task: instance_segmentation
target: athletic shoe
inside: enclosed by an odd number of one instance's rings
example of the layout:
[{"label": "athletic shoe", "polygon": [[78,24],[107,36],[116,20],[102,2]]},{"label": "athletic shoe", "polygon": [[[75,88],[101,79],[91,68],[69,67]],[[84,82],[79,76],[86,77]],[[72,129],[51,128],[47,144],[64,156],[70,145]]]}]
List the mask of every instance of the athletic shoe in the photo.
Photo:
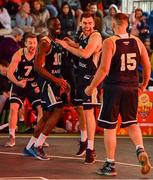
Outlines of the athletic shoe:
[{"label": "athletic shoe", "polygon": [[85,164],[93,164],[95,161],[96,153],[95,155],[95,150],[86,149],[86,155],[85,160]]},{"label": "athletic shoe", "polygon": [[15,145],[15,140],[12,136],[11,138],[10,136],[9,141],[7,141],[4,145],[4,147],[14,147]]},{"label": "athletic shoe", "polygon": [[49,143],[46,142],[46,140],[43,144],[43,147],[49,147]]},{"label": "athletic shoe", "polygon": [[147,154],[144,150],[143,148],[138,148],[136,151],[137,157],[139,162],[141,166],[141,173],[144,174],[148,174],[150,172],[151,168],[151,166],[149,158]]},{"label": "athletic shoe", "polygon": [[34,147],[34,144],[31,148],[33,152],[34,157],[35,157],[40,160],[50,160],[50,159],[45,152],[44,153],[43,147],[39,146],[40,147]]},{"label": "athletic shoe", "polygon": [[25,156],[30,156],[35,157],[35,155],[34,151],[30,148],[28,150],[25,146],[23,153]]},{"label": "athletic shoe", "polygon": [[86,151],[87,145],[87,140],[84,142],[80,141],[80,146],[79,150],[76,154],[76,156],[80,157],[84,155]]},{"label": "athletic shoe", "polygon": [[116,170],[115,169],[115,162],[110,162],[106,161],[103,166],[102,168],[97,170],[97,174],[101,175],[110,176],[116,176],[117,174]]}]

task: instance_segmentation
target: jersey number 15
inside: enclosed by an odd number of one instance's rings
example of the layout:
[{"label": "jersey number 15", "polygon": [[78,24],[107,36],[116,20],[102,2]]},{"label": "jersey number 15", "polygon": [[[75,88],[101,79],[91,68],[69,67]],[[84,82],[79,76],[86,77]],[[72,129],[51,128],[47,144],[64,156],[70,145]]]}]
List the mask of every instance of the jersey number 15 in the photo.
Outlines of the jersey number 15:
[{"label": "jersey number 15", "polygon": [[136,53],[129,53],[125,54],[122,54],[121,57],[121,64],[120,71],[124,71],[128,69],[128,70],[132,71],[130,70],[135,70],[137,65],[136,58]]}]

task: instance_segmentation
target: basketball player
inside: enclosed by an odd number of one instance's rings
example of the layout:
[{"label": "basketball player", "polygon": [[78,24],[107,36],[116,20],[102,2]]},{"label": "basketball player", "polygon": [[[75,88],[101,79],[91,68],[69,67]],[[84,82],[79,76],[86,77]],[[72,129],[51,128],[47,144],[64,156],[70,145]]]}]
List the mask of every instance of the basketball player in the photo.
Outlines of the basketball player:
[{"label": "basketball player", "polygon": [[55,17],[51,17],[53,18],[48,19],[47,24],[49,35],[44,37],[40,40],[38,53],[35,59],[34,63],[36,71],[38,72],[41,77],[41,84],[42,100],[43,112],[43,116],[38,123],[35,129],[34,133],[29,142],[23,152],[27,155],[33,156],[41,160],[49,160],[49,158],[43,149],[43,144],[51,131],[56,125],[58,121],[62,118],[63,114],[63,108],[62,94],[67,93],[70,91],[69,86],[67,82],[62,78],[61,73],[61,63],[62,51],[62,47],[55,43],[55,37],[59,36],[61,31],[61,25],[59,19]]},{"label": "basketball player", "polygon": [[[102,168],[97,171],[98,174],[103,175],[113,176],[117,175],[115,168],[115,160],[116,138],[116,129],[118,114],[120,114],[122,118],[121,127],[126,128],[129,135],[136,148],[136,154],[139,161],[141,165],[141,170],[142,174],[147,174],[151,169],[151,167],[148,156],[144,148],[142,136],[140,128],[137,123],[137,119],[136,117],[137,113],[138,101],[138,91],[144,91],[148,83],[150,76],[150,71],[151,69],[148,55],[146,50],[142,42],[136,37],[128,34],[126,30],[128,26],[128,18],[125,14],[121,13],[117,13],[113,19],[113,28],[115,35],[105,40],[103,44],[103,50],[100,67],[98,68],[97,72],[92,81],[85,91],[87,95],[91,95],[95,87],[102,81],[106,78],[104,82],[104,89],[103,106],[101,109],[98,121],[99,121],[99,126],[104,128],[104,140],[106,152],[107,159]],[[138,66],[139,62],[142,66],[143,70],[143,82],[139,86],[138,73]]]},{"label": "basketball player", "polygon": [[[94,113],[94,108],[93,108],[97,103],[97,93],[96,88],[91,96],[87,96],[84,92],[85,88],[89,85],[97,69],[99,59],[101,51],[102,45],[102,38],[99,32],[95,30],[94,29],[95,24],[94,19],[94,15],[93,15],[89,13],[83,13],[81,17],[81,23],[82,33],[80,36],[78,45],[66,37],[64,40],[58,40],[57,38],[56,42],[57,42],[70,52],[78,57],[78,62],[77,87],[77,96],[75,100],[78,107],[83,108],[85,114],[86,120],[87,135],[86,137],[87,145],[85,141],[80,143],[80,147],[82,151],[86,150],[85,164],[92,164],[94,161],[95,154],[94,149],[94,138],[96,125]],[[83,134],[82,131],[81,134]],[[85,137],[85,132],[84,135]]]},{"label": "basketball player", "polygon": [[21,106],[22,106],[25,99],[26,97],[31,102],[33,107],[37,110],[38,120],[42,117],[42,110],[41,105],[40,90],[38,86],[37,79],[37,74],[34,70],[34,60],[37,49],[37,39],[36,35],[32,33],[28,33],[25,38],[25,48],[21,48],[13,55],[12,60],[8,68],[7,76],[12,83],[11,89],[10,94],[11,92],[10,99],[10,104],[9,125],[9,140],[10,141],[6,142],[5,147],[13,147],[15,144],[15,131],[17,123],[18,117],[18,111]]}]

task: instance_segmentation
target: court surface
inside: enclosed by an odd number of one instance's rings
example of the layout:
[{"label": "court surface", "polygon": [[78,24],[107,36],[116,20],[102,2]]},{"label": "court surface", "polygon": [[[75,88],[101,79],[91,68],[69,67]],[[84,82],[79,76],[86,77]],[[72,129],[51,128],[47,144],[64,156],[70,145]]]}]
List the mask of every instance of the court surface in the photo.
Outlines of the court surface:
[{"label": "court surface", "polygon": [[[148,175],[141,175],[139,165],[135,153],[135,148],[128,137],[118,137],[117,141],[116,160],[116,168],[118,175],[115,177],[111,177],[101,176],[96,174],[96,170],[101,167],[105,159],[104,145],[102,136],[96,136],[95,145],[96,153],[97,155],[95,163],[91,165],[84,165],[84,157],[79,158],[74,156],[79,147],[78,145],[79,135],[52,135],[48,137],[47,141],[50,145],[50,147],[44,149],[52,159],[48,161],[41,161],[36,159],[32,157],[27,157],[23,155],[23,150],[29,139],[31,135],[17,135],[16,142],[16,146],[11,148],[7,148],[3,147],[4,144],[9,136],[1,134],[0,137],[0,180],[11,180],[15,179],[20,180],[38,180],[61,179],[153,179],[153,167]],[[146,150],[151,158],[153,160],[153,137],[145,137],[144,142]]]}]

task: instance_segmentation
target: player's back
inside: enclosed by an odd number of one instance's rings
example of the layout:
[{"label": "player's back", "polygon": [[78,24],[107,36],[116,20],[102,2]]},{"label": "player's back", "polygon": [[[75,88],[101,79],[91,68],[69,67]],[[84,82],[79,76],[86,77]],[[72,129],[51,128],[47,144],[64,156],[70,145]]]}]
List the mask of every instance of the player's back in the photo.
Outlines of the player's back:
[{"label": "player's back", "polygon": [[105,83],[106,85],[110,84],[113,85],[113,84],[117,85],[132,86],[138,86],[138,66],[140,59],[140,54],[138,45],[136,39],[132,37],[130,38],[121,38],[118,36],[117,36],[112,37],[112,38],[114,45],[114,54],[112,58],[110,69],[108,76],[106,78]]}]

